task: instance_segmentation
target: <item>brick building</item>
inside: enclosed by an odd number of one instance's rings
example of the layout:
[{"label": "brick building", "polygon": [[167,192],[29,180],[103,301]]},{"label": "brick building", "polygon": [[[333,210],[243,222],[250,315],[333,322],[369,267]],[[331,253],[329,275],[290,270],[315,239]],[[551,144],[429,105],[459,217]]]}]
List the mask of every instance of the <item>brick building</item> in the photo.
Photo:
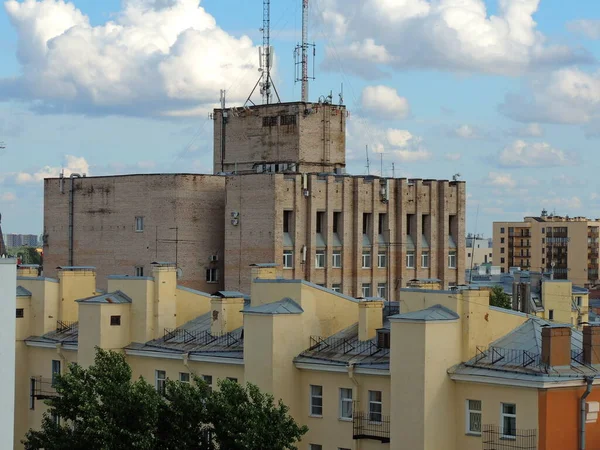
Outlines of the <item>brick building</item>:
[{"label": "brick building", "polygon": [[364,297],[379,296],[392,300],[397,299],[399,289],[415,278],[439,278],[444,288],[464,283],[466,190],[464,181],[396,179],[345,175],[345,137],[346,109],[342,106],[298,102],[218,110],[214,112],[214,175],[164,174],[45,180],[45,274],[52,276],[57,266],[94,265],[101,280],[116,269],[131,276],[141,276],[152,261],[175,261],[180,269],[180,284],[208,292],[225,289],[248,292],[250,285],[250,264],[278,262],[278,276],[307,280],[351,296]]}]

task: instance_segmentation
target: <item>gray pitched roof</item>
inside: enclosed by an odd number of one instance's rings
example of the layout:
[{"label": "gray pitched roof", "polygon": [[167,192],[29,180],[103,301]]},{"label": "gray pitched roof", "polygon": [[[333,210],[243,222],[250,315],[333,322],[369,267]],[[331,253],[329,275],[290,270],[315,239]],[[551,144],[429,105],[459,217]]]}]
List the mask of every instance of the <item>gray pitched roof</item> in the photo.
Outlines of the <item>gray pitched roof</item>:
[{"label": "gray pitched roof", "polygon": [[392,321],[442,321],[455,320],[459,319],[459,315],[455,312],[442,305],[438,304],[426,309],[417,311],[394,315],[389,318]]},{"label": "gray pitched roof", "polygon": [[243,313],[256,314],[276,315],[281,314],[300,314],[304,312],[301,306],[296,303],[296,302],[289,298],[285,298],[281,300],[276,302],[264,304],[257,306],[249,306],[244,308]]},{"label": "gray pitched roof", "polygon": [[22,286],[17,286],[16,291],[16,296],[19,297],[29,297],[33,294]]},{"label": "gray pitched roof", "polygon": [[215,296],[223,298],[239,298],[250,299],[249,295],[242,293],[238,291],[219,291],[214,294],[214,296]]},{"label": "gray pitched roof", "polygon": [[127,296],[127,295],[120,291],[116,291],[112,293],[107,293],[82,299],[77,300],[77,302],[87,304],[121,304],[132,303],[131,298]]}]

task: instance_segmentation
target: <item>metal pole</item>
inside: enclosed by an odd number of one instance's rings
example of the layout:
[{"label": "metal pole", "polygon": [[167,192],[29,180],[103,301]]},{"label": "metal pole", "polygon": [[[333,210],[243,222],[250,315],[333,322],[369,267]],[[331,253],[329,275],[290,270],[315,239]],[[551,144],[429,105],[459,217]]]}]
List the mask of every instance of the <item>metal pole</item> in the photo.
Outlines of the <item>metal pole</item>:
[{"label": "metal pole", "polygon": [[308,6],[309,0],[303,0],[302,28],[302,85],[301,98],[302,102],[308,102],[309,91],[308,70]]},{"label": "metal pole", "polygon": [[265,58],[264,84],[263,87],[264,96],[266,100],[266,104],[270,104],[270,89],[271,77],[270,73],[271,69],[270,64],[271,64],[270,45],[270,0],[263,0],[263,54]]}]

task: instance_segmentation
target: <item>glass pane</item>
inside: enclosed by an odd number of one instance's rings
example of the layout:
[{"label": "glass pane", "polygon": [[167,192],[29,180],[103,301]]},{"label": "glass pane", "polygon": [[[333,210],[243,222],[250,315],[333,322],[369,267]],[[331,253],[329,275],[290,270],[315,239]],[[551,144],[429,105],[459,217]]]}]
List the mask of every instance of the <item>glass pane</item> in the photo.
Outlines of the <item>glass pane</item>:
[{"label": "glass pane", "polygon": [[503,404],[503,413],[506,414],[516,414],[516,405],[512,404]]},{"label": "glass pane", "polygon": [[475,400],[469,400],[469,410],[474,411],[481,411],[481,401]]},{"label": "glass pane", "polygon": [[312,385],[311,386],[311,391],[312,395],[322,396],[322,386]]},{"label": "glass pane", "polygon": [[503,434],[507,436],[515,436],[516,434],[516,419],[513,417],[504,417],[503,420]]},{"label": "glass pane", "polygon": [[380,391],[369,391],[369,400],[372,402],[381,402],[382,396],[382,392]]},{"label": "glass pane", "polygon": [[469,431],[476,432],[481,432],[481,413],[470,413],[469,416]]}]

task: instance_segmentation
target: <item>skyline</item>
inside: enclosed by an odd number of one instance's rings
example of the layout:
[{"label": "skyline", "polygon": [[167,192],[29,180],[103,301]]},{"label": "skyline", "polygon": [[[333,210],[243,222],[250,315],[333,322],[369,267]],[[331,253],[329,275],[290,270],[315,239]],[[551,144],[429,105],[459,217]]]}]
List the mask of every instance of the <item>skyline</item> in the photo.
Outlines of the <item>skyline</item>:
[{"label": "skyline", "polygon": [[[467,231],[490,236],[493,220],[520,220],[526,215],[539,215],[542,207],[561,215],[600,217],[600,201],[593,148],[600,134],[600,76],[597,65],[600,5],[568,5],[555,1],[407,0],[403,2],[312,0],[310,35],[317,45],[316,81],[311,83],[310,101],[332,92],[336,104],[342,83],[349,114],[347,137],[347,172],[366,174],[365,146],[370,146],[371,173],[379,174],[381,152],[385,176],[391,176],[393,162],[396,176],[450,179],[458,172],[468,188]],[[228,105],[243,104],[256,81],[262,12],[261,1],[134,0],[114,1],[10,0],[0,9],[0,139],[8,147],[0,152],[0,211],[4,233],[40,233],[42,229],[43,176],[57,176],[61,167],[93,176],[127,173],[191,172],[211,173],[212,133],[208,112],[219,103],[219,89],[227,89]],[[274,79],[283,101],[300,100],[300,85],[294,83],[292,50],[300,39],[301,0],[272,0],[272,36],[276,51]]]}]

